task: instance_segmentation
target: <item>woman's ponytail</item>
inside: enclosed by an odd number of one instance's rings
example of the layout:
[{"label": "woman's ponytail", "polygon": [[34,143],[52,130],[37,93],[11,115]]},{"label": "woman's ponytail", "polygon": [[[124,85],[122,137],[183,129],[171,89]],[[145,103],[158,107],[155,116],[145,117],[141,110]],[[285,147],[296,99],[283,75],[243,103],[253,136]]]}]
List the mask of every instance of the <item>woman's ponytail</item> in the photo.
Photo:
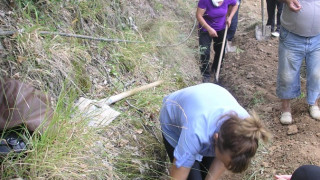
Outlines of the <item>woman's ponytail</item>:
[{"label": "woman's ponytail", "polygon": [[246,170],[249,164],[251,159],[255,154],[258,148],[259,143],[257,142],[261,139],[266,143],[271,137],[271,133],[266,129],[258,116],[255,112],[252,112],[250,117],[245,119],[240,119],[236,113],[230,112],[232,113],[228,114],[229,118],[221,124],[220,130],[218,134],[219,135],[217,140],[216,145],[221,152],[228,151],[231,153],[231,161],[227,167],[231,171],[236,173]]},{"label": "woman's ponytail", "polygon": [[258,140],[261,139],[265,142],[269,141],[270,140],[272,136],[270,132],[266,129],[264,125],[261,121],[258,115],[253,111],[252,111],[250,117],[240,121],[239,126],[236,130],[236,134],[237,133],[241,136],[245,136],[249,138],[256,139]]}]

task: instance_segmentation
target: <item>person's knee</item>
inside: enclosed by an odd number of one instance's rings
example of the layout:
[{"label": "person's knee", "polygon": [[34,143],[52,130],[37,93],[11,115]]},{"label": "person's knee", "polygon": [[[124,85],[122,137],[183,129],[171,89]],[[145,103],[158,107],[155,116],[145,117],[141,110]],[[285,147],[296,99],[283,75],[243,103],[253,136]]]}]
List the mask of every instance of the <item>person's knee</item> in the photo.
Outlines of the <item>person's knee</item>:
[{"label": "person's knee", "polygon": [[279,82],[281,82],[282,85],[290,85],[295,83],[296,79],[295,77],[287,73],[283,72],[278,74]]},{"label": "person's knee", "polygon": [[320,82],[320,73],[318,71],[314,71],[311,73],[311,77],[312,81],[319,82]]},{"label": "person's knee", "polygon": [[297,169],[296,169],[292,175],[292,176],[291,180],[311,180],[318,179],[320,176],[320,167],[313,165],[305,165],[301,166]]}]

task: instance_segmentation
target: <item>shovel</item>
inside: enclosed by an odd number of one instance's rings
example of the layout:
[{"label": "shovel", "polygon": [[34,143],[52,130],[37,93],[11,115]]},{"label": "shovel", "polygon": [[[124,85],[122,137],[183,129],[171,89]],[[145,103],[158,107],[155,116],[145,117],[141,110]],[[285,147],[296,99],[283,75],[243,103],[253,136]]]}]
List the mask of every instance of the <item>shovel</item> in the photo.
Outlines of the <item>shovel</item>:
[{"label": "shovel", "polygon": [[266,39],[270,38],[271,34],[271,28],[270,26],[266,26],[264,22],[264,1],[266,0],[261,0],[261,10],[262,20],[262,24],[261,26],[257,25],[255,28],[255,32],[256,38],[258,41],[266,40]]},{"label": "shovel", "polygon": [[100,101],[85,98],[81,97],[75,105],[76,106],[78,107],[79,111],[90,119],[88,125],[92,127],[104,127],[111,123],[116,117],[120,115],[120,113],[109,106],[110,105],[120,100],[135,94],[139,92],[159,85],[164,82],[163,80],[159,80],[150,84],[144,85],[122,93],[106,98],[99,100]]},{"label": "shovel", "polygon": [[219,79],[219,75],[221,66],[221,63],[223,55],[225,48],[226,37],[228,29],[228,25],[226,23],[226,26],[223,38],[222,44],[222,48],[220,52],[219,60],[216,74],[215,75],[215,83],[218,83]]}]

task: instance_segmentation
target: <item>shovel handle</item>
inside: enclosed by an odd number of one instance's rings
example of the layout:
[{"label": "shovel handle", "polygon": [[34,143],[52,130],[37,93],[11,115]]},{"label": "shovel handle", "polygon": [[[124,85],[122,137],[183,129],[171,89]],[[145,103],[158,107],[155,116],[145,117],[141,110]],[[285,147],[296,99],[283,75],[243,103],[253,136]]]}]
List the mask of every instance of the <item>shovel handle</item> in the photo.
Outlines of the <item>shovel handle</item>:
[{"label": "shovel handle", "polygon": [[225,45],[226,37],[228,29],[228,25],[226,24],[224,35],[222,43],[222,47],[220,53],[218,65],[217,70],[215,77],[215,78],[218,83],[219,77],[219,76],[221,64],[222,59],[224,51],[225,51]]},{"label": "shovel handle", "polygon": [[164,81],[162,80],[160,80],[155,82],[139,87],[135,88],[131,90],[121,93],[120,94],[109,97],[107,100],[105,99],[99,101],[99,102],[103,102],[107,104],[108,105],[110,105],[120,100],[135,94],[141,91],[157,86],[163,83]]},{"label": "shovel handle", "polygon": [[261,8],[262,22],[262,29],[261,27],[262,31],[262,36],[266,35],[265,34],[266,29],[265,31],[264,18],[264,0],[261,0]]}]

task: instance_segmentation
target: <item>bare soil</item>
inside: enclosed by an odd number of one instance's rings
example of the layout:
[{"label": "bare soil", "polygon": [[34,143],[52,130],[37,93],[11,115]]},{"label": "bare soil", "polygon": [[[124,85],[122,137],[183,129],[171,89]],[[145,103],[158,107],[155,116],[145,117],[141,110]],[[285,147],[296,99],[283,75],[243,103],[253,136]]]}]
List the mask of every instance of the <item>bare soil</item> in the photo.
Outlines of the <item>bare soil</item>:
[{"label": "bare soil", "polygon": [[[220,81],[221,85],[225,87],[232,92],[242,105],[249,109],[254,109],[259,115],[274,136],[272,142],[269,144],[262,146],[247,173],[235,176],[227,175],[225,179],[273,179],[273,174],[291,174],[298,166],[306,164],[311,164],[320,165],[320,122],[310,117],[306,100],[306,90],[305,92],[306,81],[304,73],[306,68],[302,66],[301,81],[302,94],[299,98],[292,100],[292,113],[294,121],[293,126],[281,125],[279,120],[280,114],[280,101],[276,95],[276,84],[278,61],[278,38],[272,37],[265,41],[257,41],[255,37],[255,27],[257,24],[261,25],[260,1],[244,0],[240,8],[238,29],[233,44],[238,47],[238,53],[228,53],[226,56],[223,69],[221,70]],[[295,131],[295,125],[298,131],[293,134],[289,135],[291,130]],[[266,12],[264,17],[268,18]]]}]

